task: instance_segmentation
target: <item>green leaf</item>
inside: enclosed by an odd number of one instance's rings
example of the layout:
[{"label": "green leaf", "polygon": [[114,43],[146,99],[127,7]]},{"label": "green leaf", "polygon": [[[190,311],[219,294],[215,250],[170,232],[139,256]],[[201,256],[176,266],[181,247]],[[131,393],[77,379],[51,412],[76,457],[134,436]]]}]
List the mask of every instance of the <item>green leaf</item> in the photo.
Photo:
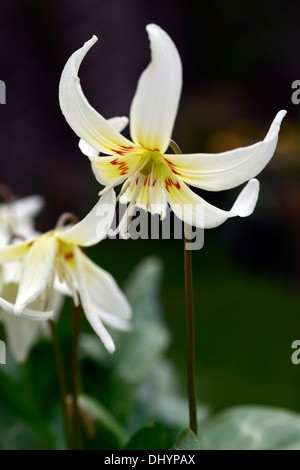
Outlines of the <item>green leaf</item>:
[{"label": "green leaf", "polygon": [[197,437],[192,430],[188,428],[182,432],[173,446],[171,450],[202,450],[200,443]]},{"label": "green leaf", "polygon": [[52,449],[54,446],[54,439],[50,429],[41,417],[32,398],[22,386],[19,382],[1,371],[0,372],[0,403],[6,407],[18,417],[31,427],[35,432],[40,441],[45,448]]},{"label": "green leaf", "polygon": [[162,314],[162,310],[159,297],[161,287],[162,275],[162,266],[160,261],[156,258],[148,258],[139,265],[130,278],[125,291],[132,306],[133,310],[133,328],[131,333],[127,336],[125,344],[115,354],[117,374],[127,382],[136,383],[141,383],[148,375],[153,366],[162,355],[169,343],[169,334],[163,320]]},{"label": "green leaf", "polygon": [[[141,426],[146,422],[157,421],[161,422],[170,430],[174,430],[174,434],[170,442],[173,443],[178,434],[178,432],[189,426],[188,409],[188,401],[181,389],[181,385],[174,366],[168,359],[161,359],[142,386],[139,391],[135,406],[131,416],[130,422],[137,428]],[[197,411],[198,423],[202,421],[208,417],[209,408],[203,405],[197,405]]]},{"label": "green leaf", "polygon": [[124,448],[124,450],[165,450],[166,448],[165,435],[163,426],[159,423],[150,423],[143,427],[135,433],[127,444]]},{"label": "green leaf", "polygon": [[84,415],[87,422],[89,422],[93,432],[96,434],[95,430],[93,431],[94,424],[96,424],[98,428],[105,431],[116,443],[119,448],[123,446],[128,439],[127,434],[123,428],[109,411],[104,407],[95,399],[86,395],[80,395],[79,400],[80,408],[83,412],[82,414]]},{"label": "green leaf", "polygon": [[199,439],[201,444],[204,449],[215,450],[266,450],[295,449],[300,450],[300,415],[287,410],[250,405],[237,407],[224,411],[202,426],[199,435]]},{"label": "green leaf", "polygon": [[125,291],[133,309],[133,329],[126,335],[122,334],[120,341],[116,340],[118,346],[111,362],[109,386],[107,392],[105,405],[110,409],[120,418],[125,419],[134,403],[138,389],[149,375],[165,351],[169,343],[169,334],[163,320],[162,311],[159,298],[162,275],[162,264],[157,258],[148,258],[139,265],[130,278]]}]

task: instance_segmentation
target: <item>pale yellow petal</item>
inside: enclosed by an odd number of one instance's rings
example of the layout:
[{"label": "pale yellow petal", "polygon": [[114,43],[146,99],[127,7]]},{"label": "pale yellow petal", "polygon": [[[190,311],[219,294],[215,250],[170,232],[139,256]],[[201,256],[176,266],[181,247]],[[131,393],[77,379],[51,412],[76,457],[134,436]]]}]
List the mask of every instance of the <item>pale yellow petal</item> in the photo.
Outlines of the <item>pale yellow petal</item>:
[{"label": "pale yellow petal", "polygon": [[57,232],[55,236],[62,241],[67,244],[87,247],[95,244],[106,237],[113,220],[115,213],[115,209],[116,199],[114,190],[110,190],[103,195],[85,218],[72,227],[61,232]]},{"label": "pale yellow petal", "polygon": [[51,235],[39,238],[31,247],[24,259],[22,274],[15,306],[15,313],[18,315],[41,294],[46,287],[50,280],[54,275],[55,263],[58,245],[57,240]]},{"label": "pale yellow petal", "polygon": [[151,150],[158,150],[163,153],[168,148],[178,108],[182,84],[182,68],[180,56],[173,42],[167,33],[158,26],[154,24],[150,24],[146,28],[149,36],[152,56],[151,61],[140,77],[135,95],[131,105],[130,116],[130,130],[132,138],[134,142]]},{"label": "pale yellow petal", "polygon": [[165,155],[165,160],[173,173],[181,178],[187,183],[206,190],[216,191],[228,189],[235,187],[245,182],[258,175],[268,163],[272,157],[276,148],[281,121],[287,112],[282,110],[276,116],[264,140],[247,147],[238,148],[230,151],[214,154]]},{"label": "pale yellow petal", "polygon": [[110,155],[117,155],[121,152],[126,152],[134,146],[131,141],[122,136],[114,127],[89,104],[83,93],[78,76],[78,71],[82,61],[88,51],[98,39],[94,35],[91,40],[87,41],[82,48],[73,53],[67,62],[62,73],[59,88],[59,100],[61,109],[68,123],[76,134],[93,148]]},{"label": "pale yellow petal", "polygon": [[258,198],[259,188],[259,182],[255,179],[250,180],[237,199],[231,210],[227,211],[220,209],[210,204],[196,194],[181,180],[169,171],[165,170],[162,174],[166,197],[172,209],[178,218],[190,225],[202,228],[211,228],[216,227],[225,222],[228,218],[236,216],[245,217],[251,214],[255,207]]}]

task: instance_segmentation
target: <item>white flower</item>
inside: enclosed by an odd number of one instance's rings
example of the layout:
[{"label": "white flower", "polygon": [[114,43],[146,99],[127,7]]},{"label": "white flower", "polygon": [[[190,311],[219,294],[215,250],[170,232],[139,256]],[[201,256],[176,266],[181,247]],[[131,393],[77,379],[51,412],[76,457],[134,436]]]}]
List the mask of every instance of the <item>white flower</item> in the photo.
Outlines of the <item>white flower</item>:
[{"label": "white flower", "polygon": [[[9,347],[13,355],[18,362],[25,362],[32,347],[41,336],[48,336],[48,330],[43,322],[30,320],[26,318],[19,318],[0,308],[0,321],[3,323]],[[11,304],[15,303],[22,274],[22,263],[19,259],[11,262],[4,263],[2,267],[2,283],[0,291],[2,297]],[[62,307],[64,296],[59,292],[54,289],[47,300],[48,306],[54,314],[54,317],[57,318]],[[45,296],[41,295],[32,303],[31,308],[35,310],[41,310],[45,305]]]},{"label": "white flower", "polygon": [[[102,197],[88,215],[80,222],[70,228],[59,227],[36,238],[0,248],[0,264],[5,263],[23,257],[23,264],[21,277],[15,301],[11,302],[5,298],[0,298],[0,307],[9,313],[21,317],[36,320],[44,320],[52,317],[53,313],[49,301],[54,285],[55,276],[58,276],[61,282],[65,282],[72,293],[75,304],[81,303],[86,316],[92,327],[101,339],[109,352],[113,352],[115,348],[112,338],[104,326],[103,323],[118,329],[128,329],[131,312],[130,306],[111,275],[92,262],[82,251],[79,246],[87,247],[96,243],[105,237],[114,217],[115,205],[115,194],[112,189]],[[33,303],[43,298],[45,302],[42,308],[35,307]]]},{"label": "white flower", "polygon": [[[146,27],[150,39],[152,56],[152,60],[141,76],[131,105],[130,116],[130,130],[132,141],[122,136],[119,132],[126,123],[126,118],[116,118],[110,122],[92,108],[83,94],[78,76],[79,67],[85,55],[97,40],[96,35],[70,57],[62,73],[59,90],[60,106],[67,121],[76,134],[81,138],[80,147],[83,153],[89,157],[98,180],[108,189],[124,182],[121,193],[132,206],[138,205],[163,215],[165,197],[176,215],[189,224],[206,228],[217,227],[231,216],[249,216],[254,209],[258,197],[259,183],[254,178],[266,165],[273,156],[277,143],[280,124],[286,112],[281,110],[275,118],[264,140],[250,146],[216,154],[195,154],[181,155],[167,154],[179,102],[182,84],[182,66],[178,52],[171,38],[157,25],[151,24]],[[207,190],[218,191],[233,188],[248,181],[249,181],[230,211],[221,210],[208,203],[190,189],[189,185]],[[99,156],[100,151],[109,156]]]},{"label": "white flower", "polygon": [[[4,203],[0,204],[0,246],[4,246],[10,243],[13,239],[33,237],[38,233],[34,230],[34,218],[44,205],[44,201],[41,196],[35,195],[19,199],[13,200],[9,203]],[[25,361],[31,348],[38,338],[44,330],[42,323],[17,318],[0,308],[0,321],[3,323],[9,347],[17,361],[21,362]],[[18,288],[18,284],[21,278],[22,264],[21,260],[17,260],[3,264],[0,268],[1,279],[0,286],[0,295],[10,302],[14,302],[16,298]],[[50,303],[56,315],[58,315],[62,302],[63,296],[56,291],[51,298]]]},{"label": "white flower", "polygon": [[0,204],[0,246],[8,244],[14,236],[30,237],[35,235],[33,218],[40,212],[44,205],[44,201],[42,197],[38,195],[35,195],[15,200],[9,203],[4,203]]}]

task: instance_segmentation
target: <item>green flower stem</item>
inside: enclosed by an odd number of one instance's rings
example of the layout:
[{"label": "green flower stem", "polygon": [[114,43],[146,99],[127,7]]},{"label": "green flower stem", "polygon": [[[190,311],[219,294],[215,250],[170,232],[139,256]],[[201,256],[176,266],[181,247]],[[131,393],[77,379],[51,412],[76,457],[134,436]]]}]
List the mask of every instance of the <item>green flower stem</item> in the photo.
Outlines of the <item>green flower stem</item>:
[{"label": "green flower stem", "polygon": [[65,438],[66,444],[67,449],[71,449],[71,439],[69,422],[68,417],[67,404],[66,400],[67,396],[67,391],[66,380],[62,358],[57,335],[56,326],[53,320],[49,319],[48,322],[50,330],[53,347],[56,365],[58,377],[60,394],[62,412],[64,427]]},{"label": "green flower stem", "polygon": [[79,450],[81,446],[80,443],[80,420],[78,404],[78,378],[79,372],[78,349],[78,345],[80,329],[81,311],[81,306],[74,306],[73,324],[72,345],[71,368],[72,409],[73,427],[73,450]]},{"label": "green flower stem", "polygon": [[[192,251],[187,248],[187,243],[190,243],[191,237],[191,226],[187,224],[184,224],[184,258],[185,280],[186,312],[186,370],[187,386],[189,406],[189,418],[190,428],[195,434],[197,436],[198,429],[197,422],[197,407],[195,385],[195,358],[194,323],[194,313],[193,290],[192,261]],[[182,153],[178,145],[172,140],[170,142],[170,146],[177,155]]]}]

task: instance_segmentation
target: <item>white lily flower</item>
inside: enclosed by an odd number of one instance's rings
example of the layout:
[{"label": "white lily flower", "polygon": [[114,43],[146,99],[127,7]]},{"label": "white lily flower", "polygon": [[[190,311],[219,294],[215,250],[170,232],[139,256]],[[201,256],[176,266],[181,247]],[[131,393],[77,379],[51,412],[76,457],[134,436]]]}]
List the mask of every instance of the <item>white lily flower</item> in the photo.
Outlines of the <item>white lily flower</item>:
[{"label": "white lily flower", "polygon": [[[13,355],[18,362],[24,362],[27,358],[31,348],[40,337],[41,335],[48,336],[48,331],[45,322],[28,320],[28,317],[24,318],[19,318],[6,311],[0,307],[0,321],[3,323],[9,347]],[[2,267],[2,277],[1,296],[10,306],[15,303],[18,292],[19,283],[22,275],[22,262],[18,260],[5,263]],[[54,312],[54,316],[57,317],[61,309],[63,301],[63,295],[54,289],[47,301],[47,307]],[[34,311],[43,309],[45,305],[45,300],[44,296],[40,296],[31,306]],[[5,301],[0,298],[0,303]]]},{"label": "white lily flower", "polygon": [[15,200],[9,203],[4,203],[0,204],[0,246],[10,243],[12,236],[17,235],[27,237],[35,235],[33,219],[40,211],[44,205],[44,201],[42,197],[38,195],[35,195]]},{"label": "white lily flower", "polygon": [[[83,153],[88,156],[98,180],[107,187],[101,192],[124,182],[120,195],[133,206],[138,205],[162,215],[164,211],[164,202],[166,198],[174,212],[188,224],[206,228],[216,227],[229,218],[235,216],[245,217],[251,214],[258,198],[259,184],[254,178],[267,164],[274,154],[277,143],[280,124],[287,111],[282,110],[276,116],[264,140],[250,146],[216,154],[198,154],[177,155],[165,153],[169,146],[180,97],[182,84],[182,67],[179,54],[169,35],[155,24],[148,24],[147,29],[151,46],[152,60],[141,76],[131,105],[130,116],[130,129],[132,141],[121,135],[119,131],[126,122],[126,118],[120,118],[110,122],[92,108],[83,94],[78,76],[79,67],[85,55],[98,39],[95,35],[70,57],[62,73],[59,90],[60,107],[68,123],[81,140],[79,145]],[[218,191],[233,188],[248,181],[249,181],[230,211],[221,210],[208,203],[190,189],[189,185],[207,190]],[[108,156],[99,156],[100,151]]]},{"label": "white lily flower", "polygon": [[[26,308],[27,319],[21,318],[17,318],[6,311],[15,301],[18,289],[18,284],[21,278],[22,266],[22,261],[17,260],[12,262],[4,263],[1,267],[1,278],[0,293],[3,298],[0,308],[0,321],[3,323],[9,347],[17,361],[21,362],[25,361],[31,348],[41,334],[45,330],[43,322],[29,321],[28,318],[36,318],[36,312]],[[44,205],[44,201],[42,197],[37,195],[27,197],[0,204],[0,246],[4,246],[10,243],[15,238],[22,238],[35,237],[39,233],[34,230],[34,218]],[[58,315],[62,302],[63,296],[55,291],[51,297],[49,306],[52,314],[52,310]],[[39,299],[31,306],[35,309],[39,306],[41,299]]]},{"label": "white lily flower", "polygon": [[105,237],[114,217],[115,207],[115,194],[112,189],[102,197],[88,215],[80,222],[70,228],[59,227],[33,239],[0,248],[0,264],[8,262],[23,257],[23,268],[16,298],[14,303],[0,297],[0,307],[9,313],[19,317],[43,320],[53,316],[53,311],[45,311],[45,308],[35,310],[34,303],[44,295],[47,303],[49,299],[47,292],[52,293],[56,274],[61,282],[65,282],[72,293],[76,305],[80,300],[85,314],[92,327],[101,339],[109,352],[113,352],[115,348],[112,338],[104,326],[103,323],[118,329],[129,330],[129,320],[132,313],[128,302],[111,275],[96,265],[83,253],[79,247],[87,247],[95,244]]}]

